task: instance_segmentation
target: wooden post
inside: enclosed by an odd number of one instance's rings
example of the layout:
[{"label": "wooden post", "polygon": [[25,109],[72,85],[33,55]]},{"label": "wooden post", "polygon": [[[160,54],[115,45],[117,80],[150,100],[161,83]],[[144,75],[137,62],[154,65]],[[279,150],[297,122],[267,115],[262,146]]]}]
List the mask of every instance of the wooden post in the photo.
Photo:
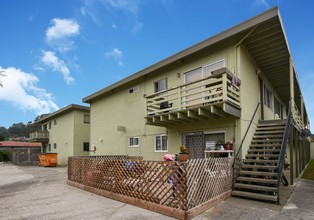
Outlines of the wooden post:
[{"label": "wooden post", "polygon": [[290,158],[290,185],[293,185],[294,183],[294,159],[293,161],[294,153],[294,128],[295,127],[291,126],[290,131],[289,140],[290,138],[289,142]]},{"label": "wooden post", "polygon": [[227,101],[228,94],[226,93],[228,92],[227,89],[227,73],[223,73],[222,78],[222,82],[223,92],[222,90],[223,96],[223,101]]},{"label": "wooden post", "polygon": [[295,169],[296,167],[295,172],[296,176],[294,177],[298,178],[299,174],[299,152],[298,137],[297,131],[298,130],[294,129],[295,130],[294,134],[294,138],[295,154],[296,159],[295,164],[296,164]]}]

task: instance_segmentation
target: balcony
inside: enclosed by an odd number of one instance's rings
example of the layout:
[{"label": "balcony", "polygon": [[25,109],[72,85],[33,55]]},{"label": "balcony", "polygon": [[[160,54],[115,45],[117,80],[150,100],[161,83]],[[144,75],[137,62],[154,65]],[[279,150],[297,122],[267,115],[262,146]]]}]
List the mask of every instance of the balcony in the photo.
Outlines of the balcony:
[{"label": "balcony", "polygon": [[219,117],[230,118],[234,117],[239,118],[241,113],[240,100],[240,87],[241,81],[235,77],[233,73],[226,68],[213,71],[213,75],[207,78],[186,84],[163,91],[146,96],[146,107],[147,112],[146,121],[147,124],[166,127],[170,125],[174,125],[196,121],[214,119],[219,119]]},{"label": "balcony", "polygon": [[36,142],[48,142],[49,140],[49,132],[47,131],[35,131],[37,132],[30,133],[30,140]]}]

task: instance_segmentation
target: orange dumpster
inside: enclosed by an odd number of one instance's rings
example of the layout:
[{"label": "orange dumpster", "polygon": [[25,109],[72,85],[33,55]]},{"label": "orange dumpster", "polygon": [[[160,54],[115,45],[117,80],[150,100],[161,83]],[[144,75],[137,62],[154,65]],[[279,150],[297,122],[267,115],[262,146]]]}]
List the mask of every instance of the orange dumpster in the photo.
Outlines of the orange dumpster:
[{"label": "orange dumpster", "polygon": [[53,167],[51,166],[56,166],[57,164],[57,153],[40,153],[42,154],[38,154],[38,156],[40,163],[39,165],[42,166],[46,167],[50,166]]}]

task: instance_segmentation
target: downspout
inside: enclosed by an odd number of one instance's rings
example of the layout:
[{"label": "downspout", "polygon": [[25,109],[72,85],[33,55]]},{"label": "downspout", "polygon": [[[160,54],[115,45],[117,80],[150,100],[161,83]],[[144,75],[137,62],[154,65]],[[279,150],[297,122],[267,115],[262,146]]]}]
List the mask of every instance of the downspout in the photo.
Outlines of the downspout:
[{"label": "downspout", "polygon": [[[243,41],[253,33],[259,25],[257,25],[250,31],[237,43],[234,48],[234,75],[235,73],[237,77],[238,75],[238,62],[237,49],[243,42]],[[239,137],[239,141],[241,139],[239,129],[236,128],[241,125],[236,122],[238,121],[236,118],[235,123],[234,135],[235,133],[236,135],[235,139],[236,141]],[[241,159],[242,157],[242,151],[241,153]],[[235,144],[234,142],[233,144]],[[239,60],[240,62],[240,59]]]}]

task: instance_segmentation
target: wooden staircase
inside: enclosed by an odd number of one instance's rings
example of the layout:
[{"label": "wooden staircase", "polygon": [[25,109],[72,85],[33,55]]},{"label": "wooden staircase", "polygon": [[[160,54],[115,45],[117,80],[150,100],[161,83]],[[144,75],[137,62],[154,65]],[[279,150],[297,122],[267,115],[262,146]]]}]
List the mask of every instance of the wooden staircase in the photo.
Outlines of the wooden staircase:
[{"label": "wooden staircase", "polygon": [[236,181],[232,195],[253,199],[267,201],[278,202],[278,192],[279,188],[277,176],[278,162],[286,121],[287,120],[271,120],[269,121],[260,121],[255,132],[247,154],[240,171],[240,174]]}]

